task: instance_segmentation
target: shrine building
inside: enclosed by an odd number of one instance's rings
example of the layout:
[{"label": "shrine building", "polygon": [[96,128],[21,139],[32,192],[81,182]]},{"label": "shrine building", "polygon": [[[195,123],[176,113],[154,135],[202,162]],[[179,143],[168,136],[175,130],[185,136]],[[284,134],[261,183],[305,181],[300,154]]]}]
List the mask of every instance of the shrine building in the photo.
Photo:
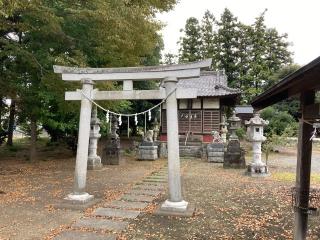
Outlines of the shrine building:
[{"label": "shrine building", "polygon": [[[212,142],[212,130],[220,131],[220,126],[221,118],[225,108],[235,106],[240,96],[241,92],[240,90],[228,87],[227,82],[227,78],[223,71],[202,71],[200,77],[201,78],[187,79],[182,79],[178,82],[177,87],[180,90],[193,88],[197,90],[197,98],[183,99],[178,99],[178,115],[179,137],[182,142],[187,138],[194,139],[204,142]],[[161,114],[161,128],[160,141],[167,141],[166,112],[166,107],[163,103]]]}]

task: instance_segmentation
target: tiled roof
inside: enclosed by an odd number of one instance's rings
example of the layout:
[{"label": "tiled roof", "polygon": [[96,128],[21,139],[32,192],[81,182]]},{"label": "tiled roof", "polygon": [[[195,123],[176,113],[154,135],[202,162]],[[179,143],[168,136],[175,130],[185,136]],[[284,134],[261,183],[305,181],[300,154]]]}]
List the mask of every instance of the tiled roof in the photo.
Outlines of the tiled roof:
[{"label": "tiled roof", "polygon": [[227,79],[225,74],[221,71],[203,71],[205,72],[201,72],[201,74],[200,78],[184,79],[179,80],[178,84],[178,88],[194,88],[198,89],[197,95],[200,97],[211,96],[223,96],[234,95],[238,95],[242,92],[240,90],[231,88],[227,86]]}]

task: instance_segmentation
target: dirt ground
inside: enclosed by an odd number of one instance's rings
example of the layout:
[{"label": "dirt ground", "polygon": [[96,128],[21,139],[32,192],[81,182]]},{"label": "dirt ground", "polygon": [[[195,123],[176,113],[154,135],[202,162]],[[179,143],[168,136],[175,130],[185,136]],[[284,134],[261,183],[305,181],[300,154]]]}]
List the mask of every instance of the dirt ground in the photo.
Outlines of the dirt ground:
[{"label": "dirt ground", "polygon": [[[222,164],[216,164],[208,163],[199,159],[184,159],[182,180],[184,199],[196,205],[195,217],[189,218],[161,217],[153,215],[149,211],[139,216],[121,236],[120,239],[173,239],[277,239],[292,239],[293,215],[291,204],[290,188],[293,187],[296,156],[292,149],[283,153],[271,155],[269,165],[272,173],[271,177],[261,179],[246,177],[243,170],[223,169]],[[48,239],[83,215],[81,211],[53,209],[52,205],[58,202],[71,191],[73,182],[74,160],[71,153],[50,149],[42,152],[37,163],[30,163],[25,160],[22,155],[18,157],[0,157],[0,239]],[[126,190],[152,172],[165,165],[166,160],[158,160],[154,162],[140,162],[131,157],[126,157],[126,163],[119,166],[108,166],[99,171],[88,171],[88,191],[105,202],[109,201],[119,196]],[[320,239],[320,217],[310,217],[309,239]],[[320,153],[315,150],[313,162],[319,162]],[[313,182],[313,187],[319,187],[320,182],[316,177]],[[167,198],[165,194],[157,201],[158,205]],[[315,166],[313,173],[320,176],[320,171]]]},{"label": "dirt ground", "polygon": [[[53,208],[53,204],[59,203],[64,197],[72,191],[75,160],[71,152],[63,149],[51,151],[49,154],[45,151],[39,153],[39,161],[36,163],[29,163],[23,158],[23,154],[18,157],[0,158],[0,239],[21,240],[27,240],[48,239],[62,229],[68,226],[77,219],[84,215],[82,212],[73,210],[61,210]],[[134,183],[142,180],[144,176],[161,167],[166,163],[164,159],[153,162],[143,162],[130,158],[125,157],[125,163],[119,166],[109,166],[97,171],[89,171],[87,177],[87,191],[92,194],[97,198],[102,198],[104,202],[110,201],[120,195]],[[71,156],[68,158],[63,158],[67,155]]]}]

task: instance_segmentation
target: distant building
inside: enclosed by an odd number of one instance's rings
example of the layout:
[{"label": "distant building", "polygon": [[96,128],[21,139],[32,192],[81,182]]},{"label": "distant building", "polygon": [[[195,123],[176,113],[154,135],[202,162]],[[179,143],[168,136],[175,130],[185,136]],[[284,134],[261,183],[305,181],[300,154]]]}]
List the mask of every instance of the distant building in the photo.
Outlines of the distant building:
[{"label": "distant building", "polygon": [[252,106],[250,105],[239,105],[235,107],[236,116],[240,118],[242,122],[243,125],[244,123],[244,121],[248,121],[249,119],[253,117],[253,112],[254,110]]},{"label": "distant building", "polygon": [[[241,93],[240,90],[231,88],[227,86],[227,78],[223,71],[219,71],[215,72],[211,71],[201,72],[200,78],[192,79],[184,79],[179,81],[177,87],[180,89],[193,88],[197,88],[197,98],[193,99],[178,99],[178,115],[179,135],[182,139],[191,134],[193,138],[196,138],[202,142],[208,142],[212,141],[212,137],[211,132],[214,130],[219,131],[220,129],[221,114],[223,113],[223,108],[227,106],[234,106],[237,102]],[[165,103],[162,108],[162,118],[161,116],[162,123],[160,139],[162,142],[167,140],[166,114]]]}]

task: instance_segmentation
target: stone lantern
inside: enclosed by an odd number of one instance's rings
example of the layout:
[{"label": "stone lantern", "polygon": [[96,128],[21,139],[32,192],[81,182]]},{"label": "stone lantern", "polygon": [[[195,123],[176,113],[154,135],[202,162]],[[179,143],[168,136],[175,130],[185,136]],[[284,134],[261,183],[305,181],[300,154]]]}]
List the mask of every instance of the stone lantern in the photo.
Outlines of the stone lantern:
[{"label": "stone lantern", "polygon": [[101,169],[102,165],[101,163],[101,159],[97,154],[97,148],[98,140],[101,136],[100,131],[100,121],[97,116],[97,107],[94,107],[92,112],[91,119],[91,123],[90,136],[89,145],[88,164],[87,168],[91,170],[94,170]]},{"label": "stone lantern", "polygon": [[224,144],[227,142],[227,138],[228,128],[227,130],[228,123],[226,121],[226,115],[224,114],[223,113],[222,118],[220,125],[220,132],[222,141]]},{"label": "stone lantern", "polygon": [[268,169],[265,163],[262,162],[261,157],[262,154],[261,149],[261,145],[266,139],[265,135],[263,137],[264,131],[264,127],[270,123],[266,120],[262,119],[259,112],[255,112],[253,117],[249,121],[245,121],[245,125],[247,126],[247,136],[249,141],[252,142],[253,150],[253,157],[252,161],[248,166],[248,174],[252,176],[263,176],[268,175]]},{"label": "stone lantern", "polygon": [[228,119],[229,123],[229,129],[231,133],[231,136],[230,134],[229,140],[239,140],[237,134],[236,136],[236,131],[239,127],[240,128],[241,123],[241,119],[238,117],[236,115],[235,111],[233,111],[233,115]]}]

